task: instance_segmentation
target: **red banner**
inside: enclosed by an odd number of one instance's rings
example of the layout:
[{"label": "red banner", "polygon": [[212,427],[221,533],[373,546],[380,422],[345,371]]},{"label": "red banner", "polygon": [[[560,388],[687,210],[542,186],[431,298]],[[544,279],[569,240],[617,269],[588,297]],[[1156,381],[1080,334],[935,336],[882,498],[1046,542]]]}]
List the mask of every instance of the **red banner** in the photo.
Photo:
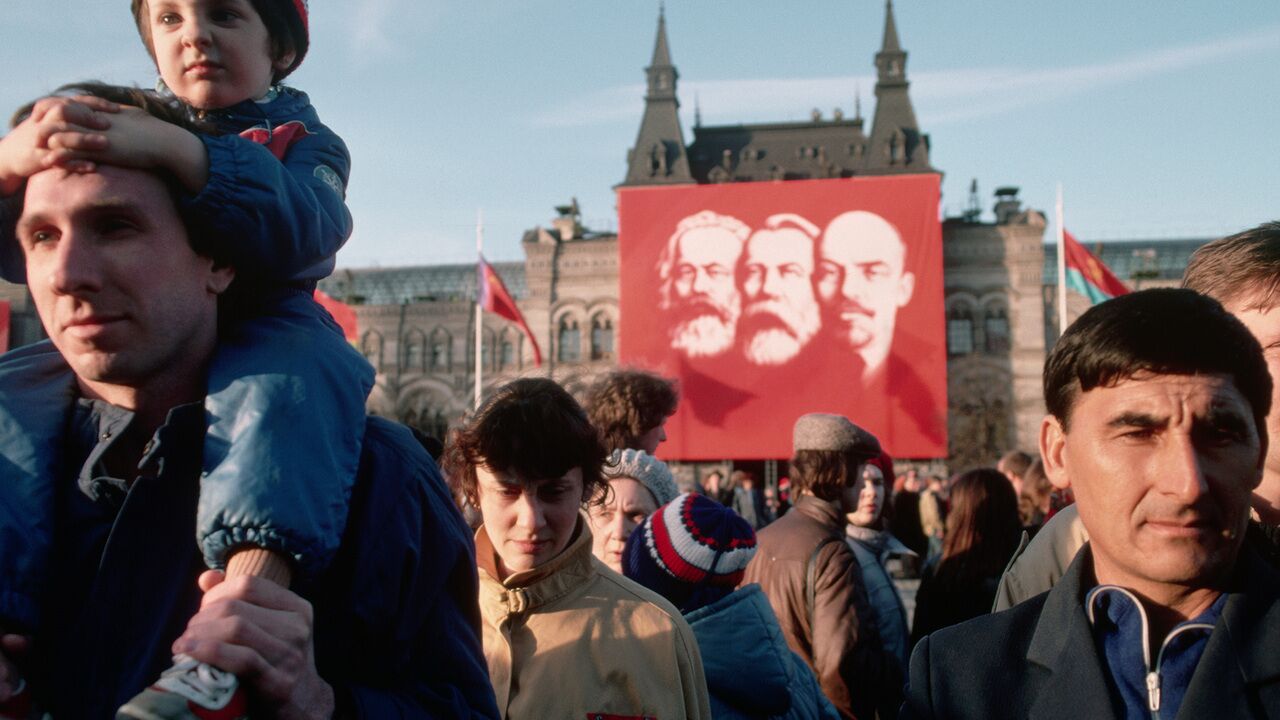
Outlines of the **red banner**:
[{"label": "red banner", "polygon": [[354,309],[350,306],[333,298],[325,293],[317,289],[314,293],[314,298],[333,318],[342,330],[345,338],[349,342],[356,345],[359,341],[358,317]]},{"label": "red banner", "polygon": [[946,456],[946,361],[938,175],[911,176],[620,189],[620,361],[680,379],[681,403],[658,454],[668,458],[688,460],[788,458],[791,453],[791,429],[796,418],[807,412],[839,412],[876,434],[892,456],[910,458]]}]

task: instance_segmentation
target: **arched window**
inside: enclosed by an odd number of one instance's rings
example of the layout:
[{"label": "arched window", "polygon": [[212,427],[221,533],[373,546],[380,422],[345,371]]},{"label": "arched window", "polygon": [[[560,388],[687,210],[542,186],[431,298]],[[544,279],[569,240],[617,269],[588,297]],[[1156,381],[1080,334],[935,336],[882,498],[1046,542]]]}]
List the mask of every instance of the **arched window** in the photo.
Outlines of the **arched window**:
[{"label": "arched window", "polygon": [[424,361],[425,339],[420,331],[412,330],[404,336],[402,356],[403,370],[410,372],[423,372],[424,368]]},{"label": "arched window", "polygon": [[968,307],[963,305],[957,305],[948,313],[947,326],[947,343],[949,355],[954,356],[966,355],[974,352],[974,326],[972,314]]},{"label": "arched window", "polygon": [[483,328],[482,336],[480,366],[485,371],[497,370],[497,366],[494,362],[494,352],[497,339],[494,331],[488,328]]},{"label": "arched window", "polygon": [[1003,354],[1008,352],[1010,348],[1010,327],[1004,308],[993,303],[987,307],[984,320],[985,350],[987,354]]},{"label": "arched window", "polygon": [[614,332],[611,320],[603,315],[598,315],[593,318],[591,334],[591,360],[603,360],[612,359],[614,355]]},{"label": "arched window", "polygon": [[451,337],[442,329],[437,329],[432,334],[430,343],[429,356],[430,369],[434,372],[448,372],[451,364]]},{"label": "arched window", "polygon": [[581,355],[581,335],[578,321],[566,316],[560,319],[558,334],[558,353],[557,357],[560,362],[575,362],[579,360]]},{"label": "arched window", "polygon": [[364,334],[361,344],[361,352],[368,361],[376,368],[381,366],[383,346],[383,338],[378,332],[371,330]]},{"label": "arched window", "polygon": [[509,332],[504,332],[501,338],[500,353],[500,369],[512,368],[516,366],[516,347],[515,342],[512,336]]}]

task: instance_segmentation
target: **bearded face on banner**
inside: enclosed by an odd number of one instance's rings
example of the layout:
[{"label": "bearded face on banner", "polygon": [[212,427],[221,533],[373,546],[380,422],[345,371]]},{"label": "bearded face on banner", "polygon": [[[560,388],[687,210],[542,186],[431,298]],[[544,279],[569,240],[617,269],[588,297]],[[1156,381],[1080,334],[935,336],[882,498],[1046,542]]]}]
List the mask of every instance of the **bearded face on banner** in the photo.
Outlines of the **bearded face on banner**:
[{"label": "bearded face on banner", "polygon": [[752,364],[770,367],[784,365],[797,357],[820,330],[821,318],[812,283],[815,259],[813,245],[818,228],[797,214],[780,214],[767,218],[765,227],[752,235],[746,245],[742,266],[742,288],[744,307],[738,330],[743,357]]},{"label": "bearded face on banner", "polygon": [[735,270],[749,231],[746,225],[735,218],[707,211],[682,219],[670,239],[658,263],[660,282],[660,308],[667,316],[671,348],[690,358],[707,358],[722,355],[733,346],[742,305],[735,279]]}]

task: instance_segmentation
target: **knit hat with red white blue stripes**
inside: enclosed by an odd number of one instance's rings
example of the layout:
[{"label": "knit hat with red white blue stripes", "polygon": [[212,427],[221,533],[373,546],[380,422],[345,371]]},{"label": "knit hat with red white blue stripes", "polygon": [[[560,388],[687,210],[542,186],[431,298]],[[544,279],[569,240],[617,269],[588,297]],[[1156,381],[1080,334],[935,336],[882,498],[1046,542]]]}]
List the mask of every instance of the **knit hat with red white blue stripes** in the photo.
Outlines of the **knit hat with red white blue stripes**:
[{"label": "knit hat with red white blue stripes", "polygon": [[632,532],[623,554],[623,568],[626,576],[659,593],[685,613],[711,603],[731,593],[741,581],[746,567],[756,551],[755,534],[749,523],[729,508],[702,495],[685,493],[661,507]]}]

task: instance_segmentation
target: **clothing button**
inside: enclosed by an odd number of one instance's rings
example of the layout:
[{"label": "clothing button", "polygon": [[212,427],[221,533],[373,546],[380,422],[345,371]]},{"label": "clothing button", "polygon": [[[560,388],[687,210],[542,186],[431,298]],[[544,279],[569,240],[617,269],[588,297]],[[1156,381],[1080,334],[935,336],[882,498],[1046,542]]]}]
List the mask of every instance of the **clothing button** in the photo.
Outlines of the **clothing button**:
[{"label": "clothing button", "polygon": [[107,430],[107,431],[102,432],[100,436],[100,440],[105,440],[109,439],[112,435],[111,431]]}]

